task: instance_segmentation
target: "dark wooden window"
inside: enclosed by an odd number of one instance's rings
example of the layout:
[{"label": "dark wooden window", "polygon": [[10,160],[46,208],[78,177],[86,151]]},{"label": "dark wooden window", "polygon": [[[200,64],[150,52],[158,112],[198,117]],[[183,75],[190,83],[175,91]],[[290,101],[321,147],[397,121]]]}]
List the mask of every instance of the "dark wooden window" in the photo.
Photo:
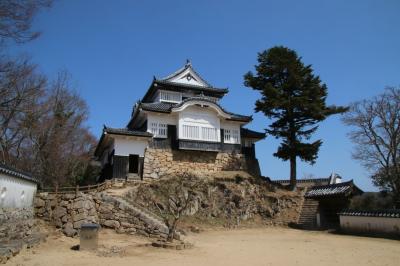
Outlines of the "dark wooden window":
[{"label": "dark wooden window", "polygon": [[139,167],[139,155],[135,155],[131,154],[129,156],[129,173],[138,173]]}]

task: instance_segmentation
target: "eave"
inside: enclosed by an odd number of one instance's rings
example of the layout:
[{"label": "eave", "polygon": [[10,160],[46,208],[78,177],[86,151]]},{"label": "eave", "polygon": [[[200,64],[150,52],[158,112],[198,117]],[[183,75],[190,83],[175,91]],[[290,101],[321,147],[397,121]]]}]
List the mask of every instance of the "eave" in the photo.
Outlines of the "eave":
[{"label": "eave", "polygon": [[14,168],[1,163],[0,164],[0,173],[1,173],[18,178],[31,182],[38,184],[39,184],[39,181],[35,178],[31,176],[31,174],[18,170]]},{"label": "eave", "polygon": [[205,87],[187,84],[185,84],[161,80],[154,79],[146,93],[142,99],[142,102],[148,102],[154,95],[157,90],[165,90],[183,92],[188,91],[193,91],[199,93],[203,93],[204,95],[219,98],[221,98],[230,91],[226,88]]}]

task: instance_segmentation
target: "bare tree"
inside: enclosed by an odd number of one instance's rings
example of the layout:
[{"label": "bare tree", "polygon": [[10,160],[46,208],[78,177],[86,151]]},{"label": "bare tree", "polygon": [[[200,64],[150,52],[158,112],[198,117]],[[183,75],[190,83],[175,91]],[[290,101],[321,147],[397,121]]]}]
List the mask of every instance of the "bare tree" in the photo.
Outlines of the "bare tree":
[{"label": "bare tree", "polygon": [[26,42],[36,38],[39,36],[39,32],[35,31],[31,31],[31,27],[33,18],[41,8],[50,6],[53,0],[0,0],[0,41],[4,43],[5,40],[9,39],[13,40],[18,43]]},{"label": "bare tree", "polygon": [[21,156],[21,148],[27,136],[26,131],[33,117],[35,117],[40,98],[44,93],[46,82],[46,78],[35,71],[36,66],[32,64],[26,59],[19,59],[19,60],[3,62],[0,67],[3,71],[0,71],[0,160],[4,163],[14,164],[13,161]]},{"label": "bare tree", "polygon": [[46,185],[58,185],[68,183],[75,184],[81,179],[90,160],[96,143],[96,140],[85,125],[88,117],[88,109],[85,102],[71,87],[68,74],[66,72],[62,72],[48,90],[48,94],[41,105],[40,111],[40,115],[31,126],[29,132],[29,138],[32,144],[28,148],[32,156],[33,155],[31,169],[41,177]]},{"label": "bare tree", "polygon": [[371,99],[355,103],[351,106],[350,112],[346,114],[343,120],[345,124],[353,127],[355,129],[349,134],[352,140],[356,145],[356,149],[352,156],[361,162],[371,173],[371,177],[375,185],[384,190],[388,190],[392,192],[396,198],[396,205],[400,206],[400,89],[391,87],[386,89],[384,93]]},{"label": "bare tree", "polygon": [[[41,180],[45,186],[80,182],[84,177],[88,165],[96,142],[94,137],[85,125],[88,115],[88,109],[84,100],[76,93],[71,88],[68,75],[64,72],[60,74],[55,82],[49,83],[46,77],[36,72],[36,66],[32,64],[26,59],[8,59],[0,53],[0,161],[31,172]],[[31,30],[33,19],[40,9],[51,6],[52,0],[0,0],[0,48],[8,41],[19,43],[27,42],[39,36],[39,32]]]},{"label": "bare tree", "polygon": [[189,173],[187,173],[182,175],[170,177],[165,177],[157,183],[153,184],[154,188],[147,196],[147,198],[167,226],[169,230],[167,241],[173,241],[178,224],[182,217],[188,214],[188,212],[194,205],[197,200],[197,197],[200,191],[204,186],[204,181],[198,177]]},{"label": "bare tree", "polygon": [[68,74],[64,72],[60,73],[56,81],[49,83],[43,76],[36,73],[34,66],[26,61],[21,62],[10,62],[8,66],[3,69],[7,70],[0,73],[0,160],[5,163],[33,173],[40,178],[45,186],[79,183],[85,176],[86,168],[91,159],[96,140],[85,124],[88,117],[88,109],[84,100],[71,87]]}]

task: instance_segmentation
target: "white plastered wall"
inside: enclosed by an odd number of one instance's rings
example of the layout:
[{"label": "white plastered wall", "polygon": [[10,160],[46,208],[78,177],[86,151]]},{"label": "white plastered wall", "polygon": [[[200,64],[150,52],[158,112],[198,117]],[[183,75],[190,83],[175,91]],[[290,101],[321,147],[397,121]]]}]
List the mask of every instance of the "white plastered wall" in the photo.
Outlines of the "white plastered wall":
[{"label": "white plastered wall", "polygon": [[241,136],[240,131],[241,123],[237,122],[223,120],[222,122],[221,120],[221,127],[222,129],[226,129],[237,130],[239,135],[239,145],[241,142]]},{"label": "white plastered wall", "polygon": [[395,233],[400,235],[400,218],[379,217],[357,216],[346,216],[340,215],[340,225],[342,229],[349,231],[363,232],[390,233]]},{"label": "white plastered wall", "polygon": [[147,116],[147,131],[150,132],[149,125],[154,122],[166,124],[171,125],[177,125],[178,121],[177,116],[174,114],[166,114],[152,113],[148,113]]},{"label": "white plastered wall", "polygon": [[183,124],[188,125],[207,127],[212,128],[216,128],[218,132],[218,141],[220,141],[220,119],[217,115],[216,112],[208,109],[196,106],[190,106],[179,112],[179,124],[178,137],[182,139],[183,133]]},{"label": "white plastered wall", "polygon": [[125,156],[129,156],[129,154],[136,154],[140,156],[140,157],[144,157],[144,152],[146,148],[148,145],[148,139],[146,138],[123,136],[113,135],[114,141],[114,155]]},{"label": "white plastered wall", "polygon": [[33,199],[36,193],[37,188],[37,184],[33,182],[20,178],[19,178],[2,173],[0,173],[0,208],[20,208],[31,207],[33,204]]}]

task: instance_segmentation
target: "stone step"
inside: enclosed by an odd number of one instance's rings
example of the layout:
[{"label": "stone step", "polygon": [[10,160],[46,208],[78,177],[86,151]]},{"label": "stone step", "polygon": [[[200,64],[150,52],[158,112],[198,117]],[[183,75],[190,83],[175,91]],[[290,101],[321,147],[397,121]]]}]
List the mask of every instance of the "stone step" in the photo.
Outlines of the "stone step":
[{"label": "stone step", "polygon": [[135,216],[141,220],[146,224],[151,227],[155,228],[160,232],[164,234],[168,234],[168,227],[162,222],[157,220],[145,212],[134,206],[128,202],[124,199],[123,198],[112,195],[106,194],[108,193],[103,193],[101,197],[107,201],[111,201],[116,202],[125,209],[127,209]]},{"label": "stone step", "polygon": [[316,227],[316,215],[318,208],[319,205],[318,201],[315,201],[310,199],[306,199],[303,203],[302,209],[297,224],[300,228],[305,229],[312,229]]}]

